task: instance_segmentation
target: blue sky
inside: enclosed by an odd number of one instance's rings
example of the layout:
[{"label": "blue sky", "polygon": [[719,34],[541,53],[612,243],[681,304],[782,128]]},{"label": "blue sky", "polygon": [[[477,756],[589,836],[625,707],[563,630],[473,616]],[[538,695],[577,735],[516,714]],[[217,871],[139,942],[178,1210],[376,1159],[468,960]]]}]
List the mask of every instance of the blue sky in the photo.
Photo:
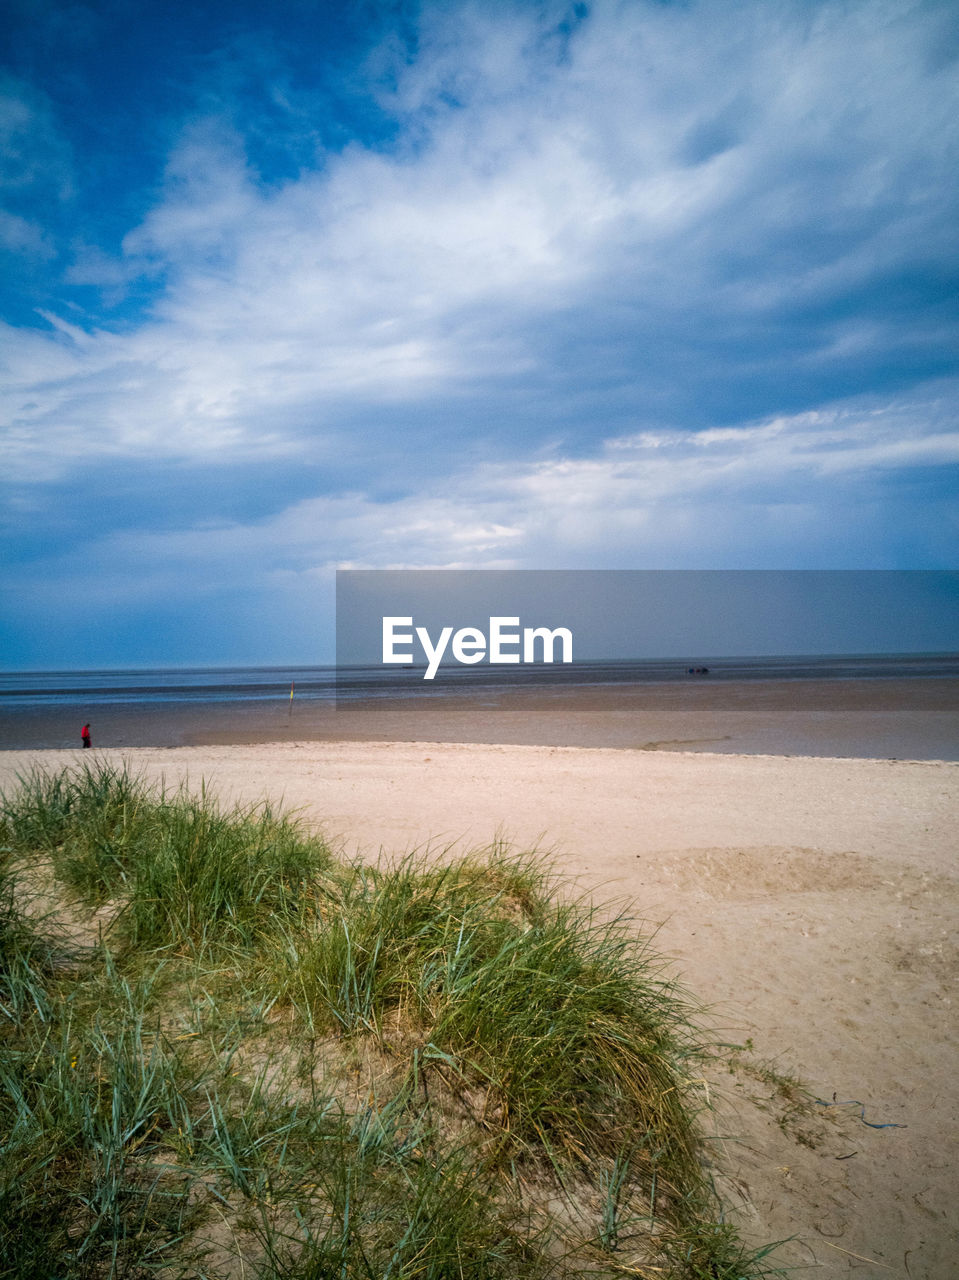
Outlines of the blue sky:
[{"label": "blue sky", "polygon": [[15,667],[322,661],[332,657],[333,570],[351,568],[957,568],[959,11],[951,0],[708,0],[565,3],[156,3],[13,0],[0,71],[2,320],[0,664]]}]

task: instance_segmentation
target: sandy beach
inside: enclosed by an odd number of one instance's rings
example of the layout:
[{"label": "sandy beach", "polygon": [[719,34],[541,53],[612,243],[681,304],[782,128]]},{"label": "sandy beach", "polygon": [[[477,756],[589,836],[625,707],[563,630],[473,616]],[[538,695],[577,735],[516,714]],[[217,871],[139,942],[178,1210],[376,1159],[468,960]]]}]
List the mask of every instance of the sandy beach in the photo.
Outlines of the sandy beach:
[{"label": "sandy beach", "polygon": [[[959,877],[955,864],[959,763],[916,761],[443,742],[311,742],[100,751],[168,784],[207,782],[224,800],[272,798],[299,810],[343,851],[370,857],[428,847],[439,857],[504,838],[518,848],[548,848],[559,871],[598,898],[632,901],[639,928],[657,929],[657,947],[673,958],[688,988],[706,1004],[718,1040],[752,1045],[754,1092],[741,1075],[714,1073],[708,1086],[719,1100],[712,1145],[716,1179],[746,1236],[755,1241],[791,1238],[779,1255],[781,1263],[821,1276],[952,1277],[959,1257],[955,1186],[959,1124],[956,1015],[952,1002],[959,959],[956,936]],[[795,1114],[755,1101],[774,1078],[794,1074],[823,1101],[858,1100],[859,1105],[825,1109],[812,1102]],[[7,751],[0,754],[0,788],[35,761],[52,768],[81,759],[77,751]],[[756,1062],[770,1065],[765,1087],[755,1074]]]}]

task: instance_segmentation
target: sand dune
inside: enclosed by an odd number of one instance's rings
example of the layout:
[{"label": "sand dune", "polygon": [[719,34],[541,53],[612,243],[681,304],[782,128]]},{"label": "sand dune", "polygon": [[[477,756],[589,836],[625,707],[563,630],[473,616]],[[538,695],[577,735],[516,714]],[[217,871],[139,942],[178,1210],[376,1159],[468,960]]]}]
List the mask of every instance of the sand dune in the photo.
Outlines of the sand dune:
[{"label": "sand dune", "polygon": [[[824,1276],[953,1277],[959,1257],[955,1186],[959,1108],[956,1013],[952,1001],[959,961],[956,927],[959,875],[956,865],[959,763],[723,755],[554,747],[411,743],[306,742],[126,751],[134,768],[171,782],[207,780],[224,799],[280,798],[321,826],[341,849],[369,856],[427,846],[446,857],[497,838],[552,849],[559,869],[597,897],[630,899],[641,922],[658,928],[658,946],[674,958],[688,986],[708,1004],[722,1040],[753,1043],[734,1074],[712,1073],[710,1088],[722,1094],[714,1148],[716,1175],[745,1232],[755,1240],[792,1237],[780,1260]],[[823,1101],[859,1100],[875,1129],[861,1123],[859,1107],[792,1106],[780,1077],[796,1072]],[[36,759],[56,768],[78,752],[0,753],[0,787]]]}]

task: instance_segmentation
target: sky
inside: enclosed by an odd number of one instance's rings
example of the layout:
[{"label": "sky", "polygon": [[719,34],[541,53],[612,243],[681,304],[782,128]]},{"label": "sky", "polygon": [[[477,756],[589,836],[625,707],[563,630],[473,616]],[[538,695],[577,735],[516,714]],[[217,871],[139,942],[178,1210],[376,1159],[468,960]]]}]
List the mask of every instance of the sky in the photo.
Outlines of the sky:
[{"label": "sky", "polygon": [[170,0],[8,0],[0,72],[0,665],[6,669],[332,661],[336,568],[617,569],[950,569],[958,567],[959,9],[951,0],[500,0],[177,3]]}]

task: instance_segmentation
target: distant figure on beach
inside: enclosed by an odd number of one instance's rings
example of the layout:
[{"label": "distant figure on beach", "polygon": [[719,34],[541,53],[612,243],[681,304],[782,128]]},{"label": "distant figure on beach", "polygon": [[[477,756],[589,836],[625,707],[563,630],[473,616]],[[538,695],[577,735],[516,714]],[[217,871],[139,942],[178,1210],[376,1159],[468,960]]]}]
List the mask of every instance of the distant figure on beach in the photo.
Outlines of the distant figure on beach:
[{"label": "distant figure on beach", "polygon": [[81,737],[83,748],[92,748],[92,743],[90,729],[90,725],[87,723],[83,725],[81,732]]}]

